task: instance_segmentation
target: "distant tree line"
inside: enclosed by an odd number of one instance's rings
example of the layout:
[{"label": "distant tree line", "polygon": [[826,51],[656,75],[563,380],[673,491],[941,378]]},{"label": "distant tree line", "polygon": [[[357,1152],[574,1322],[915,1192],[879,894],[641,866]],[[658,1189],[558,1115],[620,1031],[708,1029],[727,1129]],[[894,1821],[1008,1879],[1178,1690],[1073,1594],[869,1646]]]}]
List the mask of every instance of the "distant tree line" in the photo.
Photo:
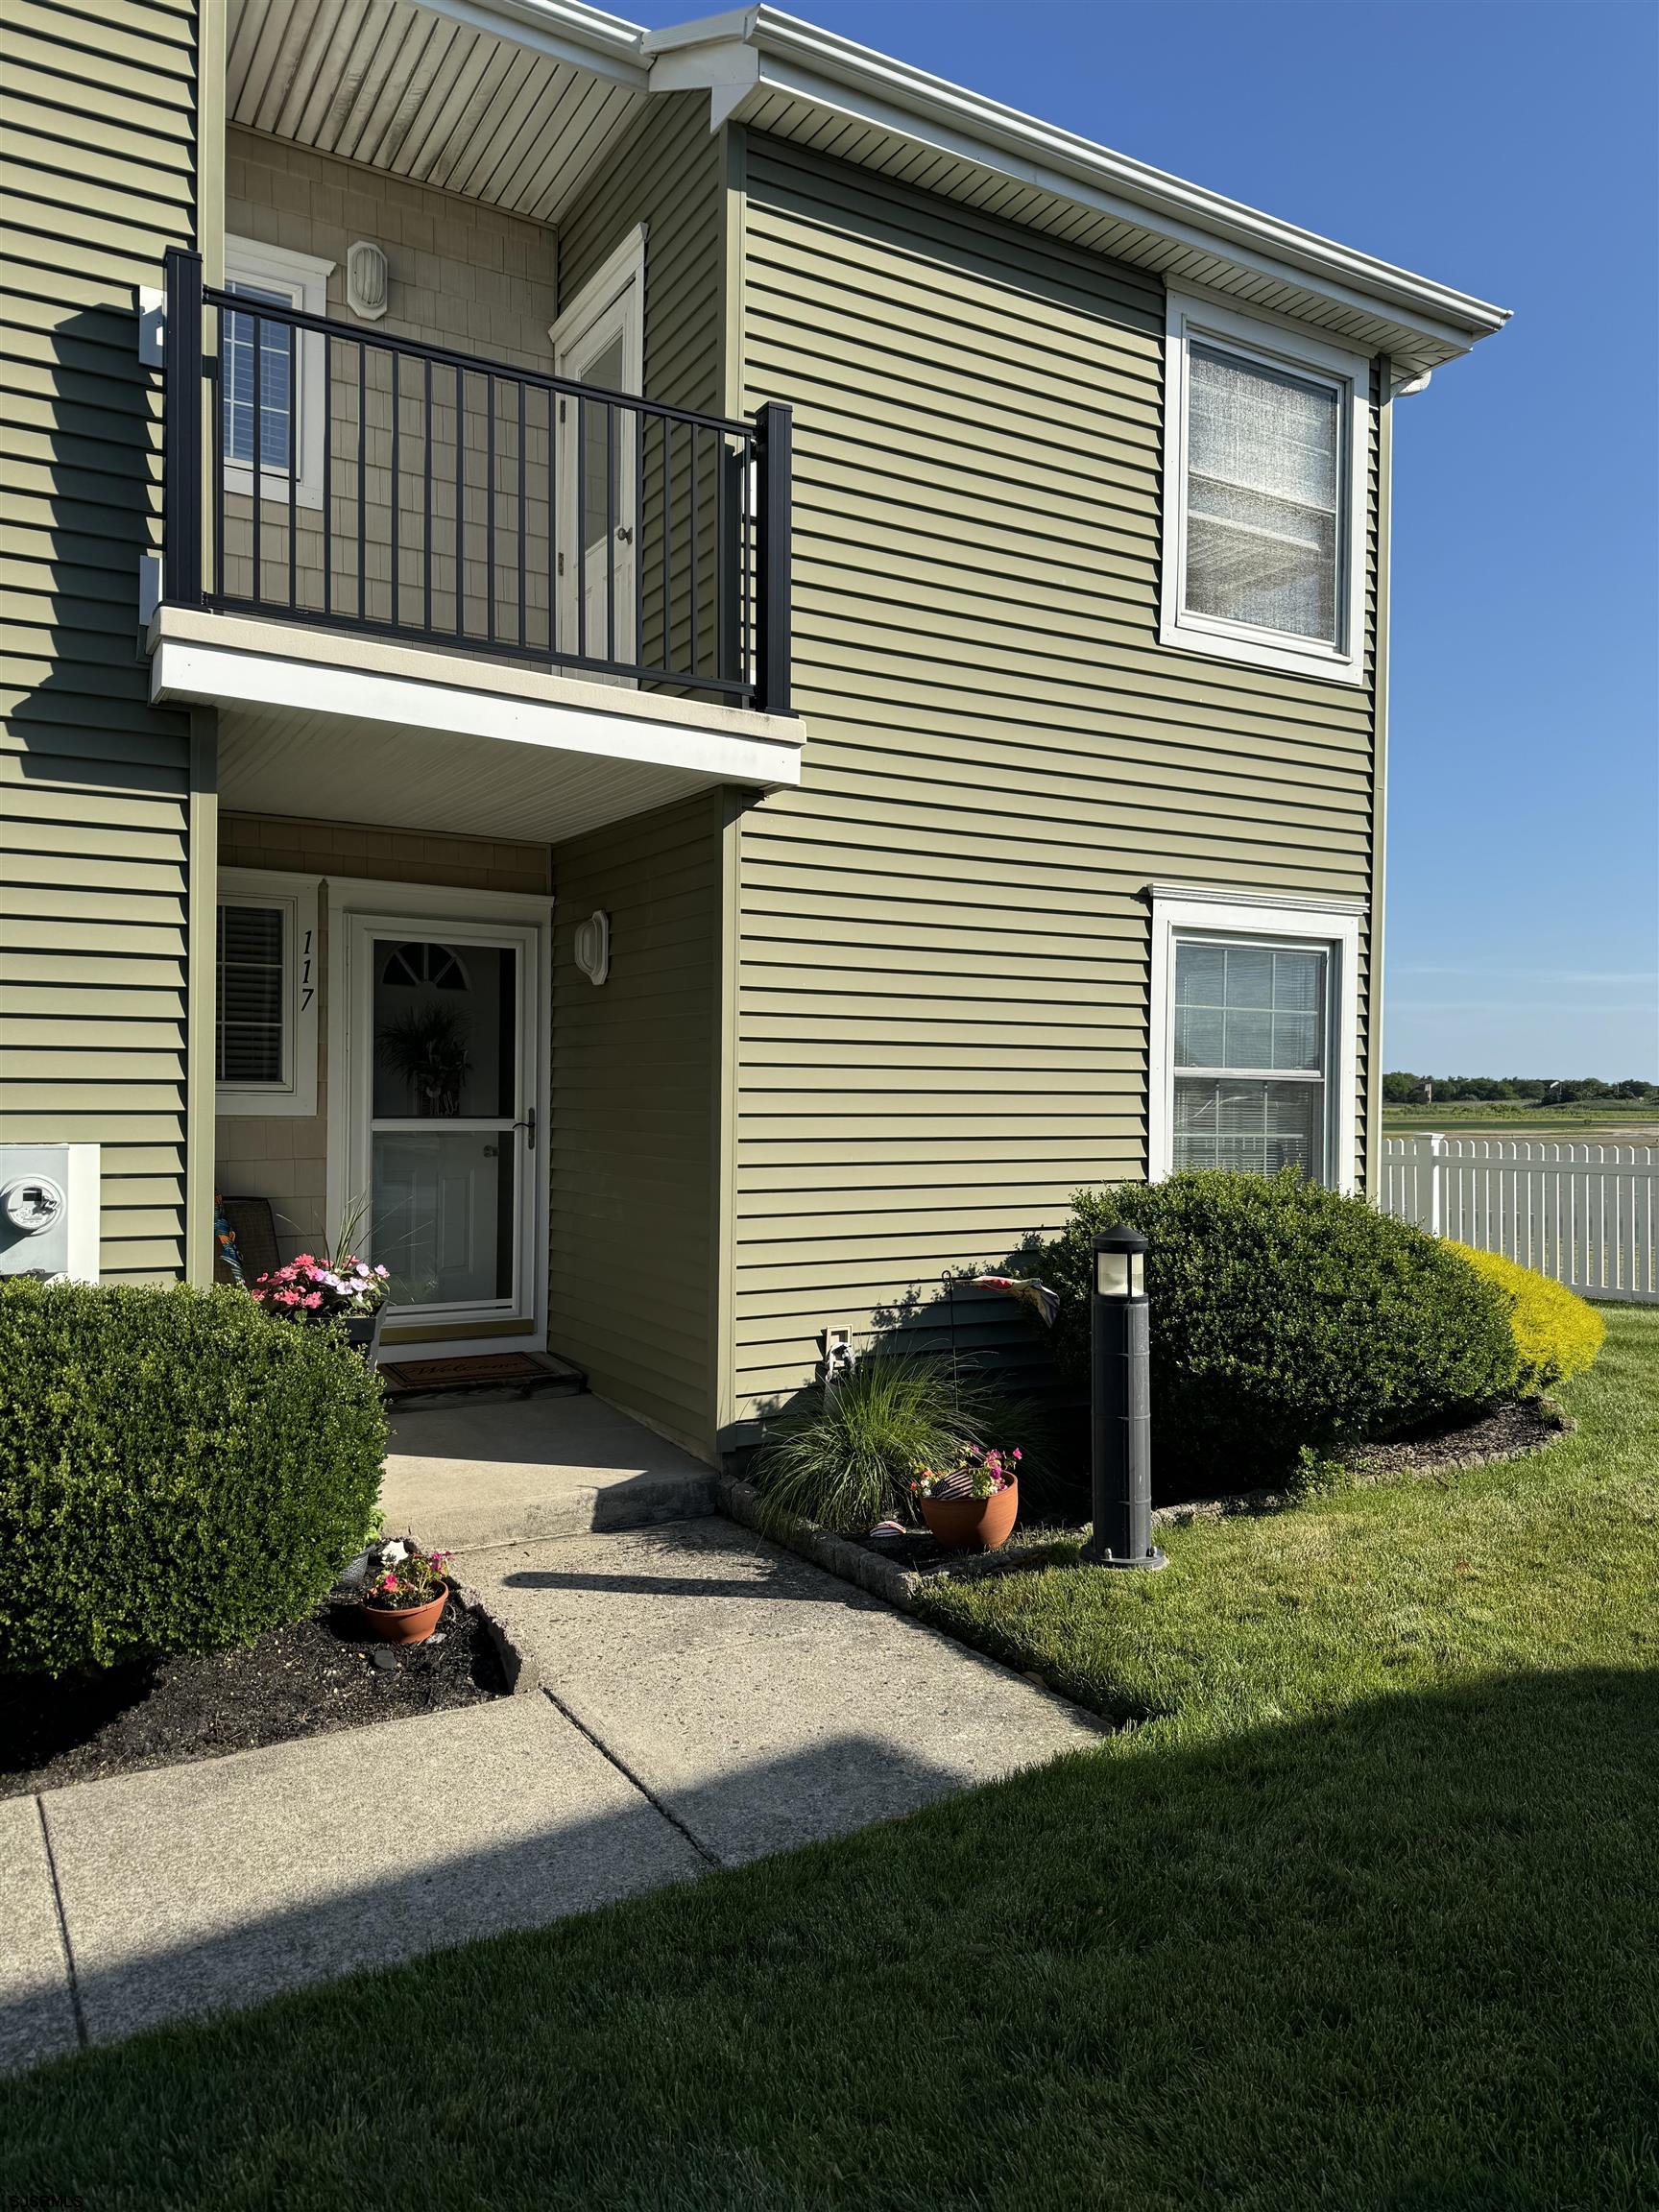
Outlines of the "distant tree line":
[{"label": "distant tree line", "polygon": [[1659,1103],[1659,1085],[1635,1078],[1610,1082],[1596,1078],[1559,1079],[1516,1076],[1502,1078],[1472,1076],[1428,1077],[1406,1071],[1385,1072],[1382,1084],[1384,1101],[1395,1104],[1512,1100],[1535,1104],[1566,1104],[1579,1102],[1608,1102]]}]

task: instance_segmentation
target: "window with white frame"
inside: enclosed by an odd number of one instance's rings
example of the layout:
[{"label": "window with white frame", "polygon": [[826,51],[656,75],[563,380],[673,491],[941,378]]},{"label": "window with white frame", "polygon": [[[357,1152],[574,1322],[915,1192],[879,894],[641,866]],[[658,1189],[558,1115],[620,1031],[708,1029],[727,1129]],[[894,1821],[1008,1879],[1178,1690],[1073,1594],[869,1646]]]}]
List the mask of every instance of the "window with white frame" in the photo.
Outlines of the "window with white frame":
[{"label": "window with white frame", "polygon": [[1149,1170],[1153,1178],[1192,1167],[1269,1174],[1293,1166],[1312,1180],[1349,1189],[1354,1178],[1358,910],[1321,908],[1304,901],[1280,903],[1176,888],[1153,892],[1153,941]]},{"label": "window with white frame", "polygon": [[1368,361],[1287,325],[1265,323],[1172,289],[1169,295],[1166,358],[1166,460],[1161,639],[1176,648],[1351,683],[1362,682],[1363,557],[1367,458],[1370,431]]},{"label": "window with white frame", "polygon": [[221,434],[227,489],[249,495],[257,465],[263,497],[288,500],[291,468],[297,500],[306,506],[321,506],[323,441],[326,431],[326,342],[320,334],[301,331],[287,321],[261,317],[260,307],[292,308],[321,316],[326,309],[326,281],[334,264],[301,253],[237,238],[226,238],[226,291],[248,301],[247,312],[226,311],[221,320]]},{"label": "window with white frame", "polygon": [[312,1115],[317,1110],[318,918],[317,883],[312,879],[249,871],[223,870],[218,894],[216,950],[215,1057],[218,1112],[222,1115]]}]

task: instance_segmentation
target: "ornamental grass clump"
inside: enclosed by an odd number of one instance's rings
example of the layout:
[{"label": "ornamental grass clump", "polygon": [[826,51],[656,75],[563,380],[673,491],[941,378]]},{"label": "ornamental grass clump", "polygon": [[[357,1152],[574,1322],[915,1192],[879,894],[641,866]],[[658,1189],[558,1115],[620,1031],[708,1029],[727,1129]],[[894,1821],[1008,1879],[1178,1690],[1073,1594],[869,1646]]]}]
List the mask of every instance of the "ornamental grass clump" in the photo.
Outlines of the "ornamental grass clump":
[{"label": "ornamental grass clump", "polygon": [[1518,1364],[1505,1298],[1451,1246],[1354,1198],[1308,1182],[1292,1170],[1271,1178],[1196,1170],[1162,1182],[1076,1194],[1068,1230],[1036,1261],[1036,1271],[1062,1294],[1055,1351],[1064,1375],[1086,1389],[1094,1233],[1121,1221],[1146,1236],[1154,1454],[1164,1495],[1193,1485],[1226,1488],[1286,1478],[1310,1453],[1319,1457],[1476,1409],[1514,1393]]},{"label": "ornamental grass clump", "polygon": [[13,1277],[0,1291],[0,1671],[61,1671],[154,1655],[219,1650],[306,1615],[363,1545],[373,1516],[387,1434],[379,1382],[338,1331],[278,1324],[240,1289],[49,1284]]},{"label": "ornamental grass clump", "polygon": [[1541,1394],[1589,1368],[1599,1354],[1606,1333],[1603,1317],[1583,1298],[1558,1283],[1505,1257],[1455,1243],[1451,1247],[1506,1298],[1518,1362],[1517,1388],[1525,1395]]},{"label": "ornamental grass clump", "polygon": [[754,1472],[756,1486],[771,1505],[844,1534],[863,1535],[884,1517],[911,1518],[911,1482],[925,1468],[960,1467],[974,1450],[1008,1429],[1008,1400],[984,1379],[943,1358],[873,1350],[829,1388],[814,1391],[768,1431]]}]

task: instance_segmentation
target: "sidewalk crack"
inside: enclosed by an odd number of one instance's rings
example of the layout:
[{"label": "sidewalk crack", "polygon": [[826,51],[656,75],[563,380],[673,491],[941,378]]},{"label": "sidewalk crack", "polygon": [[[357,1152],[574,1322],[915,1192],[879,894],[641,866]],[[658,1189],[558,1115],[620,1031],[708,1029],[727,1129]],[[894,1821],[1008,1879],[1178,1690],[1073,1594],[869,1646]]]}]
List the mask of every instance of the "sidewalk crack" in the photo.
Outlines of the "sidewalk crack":
[{"label": "sidewalk crack", "polygon": [[709,1865],[719,1868],[724,1863],[665,1802],[657,1795],[632,1768],[549,1688],[544,1682],[541,1687],[548,1699],[569,1723],[611,1764],[669,1825],[679,1832]]},{"label": "sidewalk crack", "polygon": [[60,1936],[62,1948],[73,2018],[79,2044],[84,2049],[88,2047],[89,2041],[83,2007],[73,1948],[67,1924],[65,1910],[43,1797],[37,1794],[35,1798],[54,1901]]}]

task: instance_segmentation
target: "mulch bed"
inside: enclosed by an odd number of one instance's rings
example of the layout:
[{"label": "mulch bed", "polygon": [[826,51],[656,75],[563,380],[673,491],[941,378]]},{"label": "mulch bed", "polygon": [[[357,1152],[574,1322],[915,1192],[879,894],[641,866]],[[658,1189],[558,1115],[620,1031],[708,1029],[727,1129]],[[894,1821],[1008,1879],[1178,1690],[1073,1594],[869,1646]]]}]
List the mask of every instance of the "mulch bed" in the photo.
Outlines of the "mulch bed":
[{"label": "mulch bed", "polygon": [[[1387,1443],[1369,1445],[1353,1455],[1350,1471],[1359,1486],[1433,1478],[1542,1450],[1573,1424],[1549,1399],[1531,1399],[1507,1403],[1469,1423],[1443,1424]],[[890,1537],[848,1539],[864,1550],[922,1577],[1018,1572],[1054,1543],[1073,1543],[1083,1534],[1083,1526],[1062,1518],[1019,1527],[1007,1548],[998,1553],[976,1554],[945,1551],[925,1527]],[[1262,1488],[1236,1494],[1202,1496],[1155,1505],[1154,1525],[1281,1510],[1300,1502],[1297,1492]]]},{"label": "mulch bed", "polygon": [[5,1684],[6,1724],[0,1735],[0,1798],[267,1745],[341,1729],[475,1705],[508,1694],[500,1660],[482,1614],[452,1594],[437,1635],[423,1645],[393,1647],[370,1635],[357,1593],[341,1591],[300,1623],[262,1634],[251,1647],[108,1670],[89,1676],[15,1676]]},{"label": "mulch bed", "polygon": [[1502,1406],[1477,1421],[1456,1426],[1443,1426],[1409,1438],[1365,1447],[1356,1459],[1356,1471],[1361,1480],[1374,1481],[1459,1470],[1541,1450],[1574,1424],[1548,1399],[1527,1399]]}]

